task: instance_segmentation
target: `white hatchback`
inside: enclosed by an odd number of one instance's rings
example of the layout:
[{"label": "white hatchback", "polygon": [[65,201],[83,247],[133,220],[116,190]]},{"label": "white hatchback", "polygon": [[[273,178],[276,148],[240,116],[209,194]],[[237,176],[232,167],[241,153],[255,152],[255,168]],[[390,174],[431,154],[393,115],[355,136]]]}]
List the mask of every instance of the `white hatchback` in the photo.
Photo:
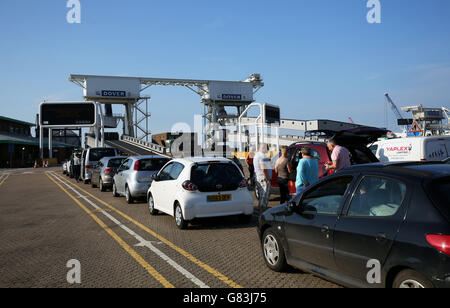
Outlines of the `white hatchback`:
[{"label": "white hatchback", "polygon": [[230,160],[223,158],[203,158],[186,158],[173,160],[163,167],[158,174],[153,175],[153,181],[148,191],[148,206],[151,215],[155,215],[160,211],[174,217],[178,228],[185,229],[190,221],[196,218],[232,216],[240,216],[245,223],[250,221],[254,211],[252,195],[247,188],[247,180],[237,165]]}]

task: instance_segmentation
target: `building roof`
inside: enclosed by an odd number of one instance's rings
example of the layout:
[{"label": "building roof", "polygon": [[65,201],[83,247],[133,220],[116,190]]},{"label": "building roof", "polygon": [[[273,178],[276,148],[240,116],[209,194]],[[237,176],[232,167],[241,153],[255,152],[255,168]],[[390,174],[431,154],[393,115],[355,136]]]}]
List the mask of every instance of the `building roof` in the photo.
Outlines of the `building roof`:
[{"label": "building roof", "polygon": [[[0,132],[0,144],[15,144],[24,145],[35,146],[39,146],[39,139],[37,138],[30,137],[17,135],[5,134],[1,134]],[[53,147],[56,148],[72,148],[75,146],[71,145],[62,143],[54,142],[53,143]],[[44,147],[48,147],[48,138],[44,138]]]},{"label": "building roof", "polygon": [[0,116],[0,121],[3,120],[3,121],[7,121],[19,124],[26,125],[32,127],[36,126],[35,124],[27,122],[14,119],[2,116]]}]

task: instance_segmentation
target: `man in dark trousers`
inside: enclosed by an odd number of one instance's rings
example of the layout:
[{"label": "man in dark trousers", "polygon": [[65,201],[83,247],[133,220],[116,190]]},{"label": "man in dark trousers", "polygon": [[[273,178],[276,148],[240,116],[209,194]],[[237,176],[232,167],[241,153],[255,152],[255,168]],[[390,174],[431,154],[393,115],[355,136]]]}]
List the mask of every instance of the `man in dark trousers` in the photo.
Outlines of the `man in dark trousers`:
[{"label": "man in dark trousers", "polygon": [[74,158],[73,162],[74,164],[73,169],[74,173],[74,177],[78,183],[80,179],[81,163],[80,155],[78,152]]}]

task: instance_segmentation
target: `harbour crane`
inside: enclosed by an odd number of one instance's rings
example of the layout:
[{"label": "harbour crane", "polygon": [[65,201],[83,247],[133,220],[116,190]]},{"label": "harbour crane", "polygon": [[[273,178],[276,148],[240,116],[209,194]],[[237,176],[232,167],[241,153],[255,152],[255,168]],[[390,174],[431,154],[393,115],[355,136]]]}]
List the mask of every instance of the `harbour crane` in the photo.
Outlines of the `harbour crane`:
[{"label": "harbour crane", "polygon": [[396,116],[398,120],[404,119],[400,112],[398,108],[395,104],[390,97],[388,93],[385,93],[385,96],[389,105]]}]

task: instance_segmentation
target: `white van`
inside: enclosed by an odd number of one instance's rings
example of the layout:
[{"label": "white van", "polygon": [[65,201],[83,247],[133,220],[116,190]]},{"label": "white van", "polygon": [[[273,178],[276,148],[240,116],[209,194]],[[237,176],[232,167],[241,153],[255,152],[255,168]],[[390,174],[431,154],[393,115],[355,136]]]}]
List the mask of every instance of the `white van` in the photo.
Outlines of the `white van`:
[{"label": "white van", "polygon": [[450,157],[450,136],[430,136],[428,137],[413,137],[389,139],[376,142],[370,148],[376,156],[381,162],[421,161],[442,161]]}]

